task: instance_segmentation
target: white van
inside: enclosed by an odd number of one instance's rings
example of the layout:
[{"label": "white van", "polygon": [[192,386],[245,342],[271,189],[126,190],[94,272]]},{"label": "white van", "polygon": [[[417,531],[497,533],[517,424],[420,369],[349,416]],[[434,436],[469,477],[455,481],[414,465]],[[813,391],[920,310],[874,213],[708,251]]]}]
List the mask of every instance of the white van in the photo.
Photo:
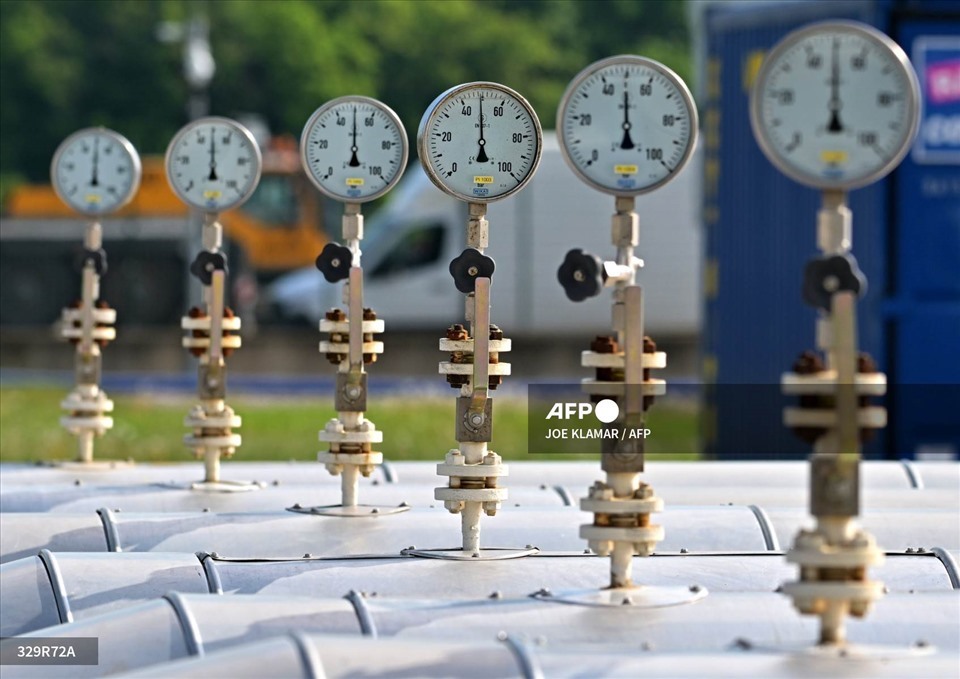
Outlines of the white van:
[{"label": "white van", "polygon": [[[557,279],[557,270],[568,250],[578,247],[608,260],[615,255],[609,230],[615,199],[588,187],[565,165],[554,133],[545,133],[541,166],[527,187],[518,194],[489,205],[490,246],[485,252],[497,262],[492,282],[492,320],[509,335],[581,336],[610,328],[609,293],[576,304],[568,300]],[[362,252],[365,304],[385,320],[389,330],[430,330],[463,320],[463,295],[457,291],[448,269],[450,261],[464,250],[467,219],[466,205],[444,194],[429,181],[419,164],[412,164],[394,191],[389,203],[366,222]],[[689,164],[668,186],[637,199],[641,240],[636,254],[646,262],[637,279],[645,290],[645,321],[647,331],[653,336],[689,337],[698,334],[701,326],[700,289],[701,230],[700,213],[701,154],[698,150]],[[340,286],[327,283],[319,271],[311,267],[284,275],[267,287],[261,300],[281,316],[317,322],[326,311],[341,304]]]}]

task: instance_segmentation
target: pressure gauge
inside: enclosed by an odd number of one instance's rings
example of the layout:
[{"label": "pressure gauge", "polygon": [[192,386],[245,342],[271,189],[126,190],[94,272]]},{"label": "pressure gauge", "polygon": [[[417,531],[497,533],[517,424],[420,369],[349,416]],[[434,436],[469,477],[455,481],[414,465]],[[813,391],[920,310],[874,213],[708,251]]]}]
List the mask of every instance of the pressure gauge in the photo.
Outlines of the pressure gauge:
[{"label": "pressure gauge", "polygon": [[828,22],[814,24],[790,33],[770,51],[759,72],[751,94],[751,123],[760,147],[773,164],[785,174],[803,184],[822,189],[853,189],[880,179],[898,165],[914,139],[918,127],[920,95],[917,77],[904,51],[887,36],[868,26],[853,22]]},{"label": "pressure gauge", "polygon": [[694,150],[698,133],[697,111],[687,86],[673,71],[658,62],[640,56],[620,55],[596,62],[579,73],[568,86],[560,102],[557,117],[557,128],[562,153],[569,166],[588,184],[603,192],[621,196],[633,196],[648,192],[670,181],[688,162]]},{"label": "pressure gauge", "polygon": [[212,213],[218,213],[238,206],[247,200],[256,188],[260,178],[262,158],[258,145],[251,133],[243,126],[232,120],[220,117],[206,117],[192,122],[181,129],[171,141],[166,151],[165,164],[169,183],[180,199],[191,206]]},{"label": "pressure gauge", "polygon": [[521,95],[508,87],[490,82],[474,82],[456,86],[441,94],[428,108],[420,122],[417,141],[420,160],[429,177],[442,190],[458,199],[475,203],[491,202],[508,196],[522,189],[533,176],[538,166],[542,150],[542,129],[535,111]]},{"label": "pressure gauge", "polygon": [[301,160],[309,178],[321,192],[335,200],[358,203],[374,200],[389,191],[401,177],[408,158],[408,145],[405,129],[396,113],[380,101],[364,96],[344,96],[328,102],[315,111],[306,124],[301,137]]},{"label": "pressure gauge", "polygon": [[56,193],[67,205],[81,213],[92,216],[110,213],[127,204],[134,196],[139,186],[141,177],[141,163],[138,153],[130,142],[118,133],[101,127],[83,129],[72,134],[63,141],[56,151],[51,164],[51,182]]}]

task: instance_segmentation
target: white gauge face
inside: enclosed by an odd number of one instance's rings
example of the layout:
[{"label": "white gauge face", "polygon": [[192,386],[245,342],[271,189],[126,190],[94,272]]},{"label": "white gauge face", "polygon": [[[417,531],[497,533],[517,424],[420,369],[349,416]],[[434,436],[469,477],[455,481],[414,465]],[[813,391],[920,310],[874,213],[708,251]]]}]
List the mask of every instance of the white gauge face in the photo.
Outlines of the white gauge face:
[{"label": "white gauge face", "polygon": [[240,205],[249,198],[259,182],[261,167],[261,152],[251,133],[237,122],[221,117],[209,117],[194,121],[182,128],[169,144],[165,160],[167,176],[171,186],[180,198],[190,206],[212,213],[218,213]]},{"label": "white gauge face", "polygon": [[698,130],[697,112],[688,88],[674,72],[657,62],[642,57],[623,55],[602,60],[591,65],[575,77],[568,87],[560,103],[557,119],[558,134],[563,154],[570,167],[587,183],[602,191],[616,195],[631,196],[650,191],[670,181],[689,160],[695,147]]},{"label": "white gauge face", "polygon": [[132,145],[127,139],[113,131],[102,128],[88,128],[74,133],[61,143],[54,156],[51,166],[51,181],[57,195],[72,208],[86,215],[98,215],[113,212],[130,201],[139,187],[141,175],[141,164],[139,156]]},{"label": "white gauge face", "polygon": [[536,113],[522,96],[505,86],[488,82],[476,82],[457,86],[441,94],[424,113],[418,132],[418,150],[421,163],[433,182],[445,192],[467,202],[482,203],[500,199],[519,191],[532,177],[539,163],[542,149],[542,130]]},{"label": "white gauge face", "polygon": [[301,139],[301,160],[308,176],[320,191],[336,200],[359,203],[376,199],[390,190],[401,177],[408,158],[408,145],[405,131],[399,117],[388,107],[375,99],[357,96],[347,96],[328,102],[314,113],[305,126]]},{"label": "white gauge face", "polygon": [[891,39],[871,27],[851,22],[833,22],[812,25],[789,34],[774,48],[763,63],[752,92],[751,117],[754,133],[764,153],[781,171],[799,182],[822,189],[851,189],[877,181],[898,165],[915,137],[919,115],[919,89],[916,75],[905,53]]}]

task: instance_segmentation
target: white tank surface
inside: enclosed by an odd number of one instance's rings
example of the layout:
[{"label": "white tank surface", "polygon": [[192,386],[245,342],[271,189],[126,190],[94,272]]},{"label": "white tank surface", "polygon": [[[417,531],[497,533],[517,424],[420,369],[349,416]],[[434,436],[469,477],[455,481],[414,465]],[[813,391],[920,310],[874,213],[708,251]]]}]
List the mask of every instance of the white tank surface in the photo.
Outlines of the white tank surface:
[{"label": "white tank surface", "polygon": [[[787,487],[805,487],[808,478],[809,466],[806,460],[768,462],[764,461],[721,461],[685,462],[655,460],[645,463],[644,480],[658,488],[684,486],[749,487],[771,485]],[[599,461],[553,461],[546,463],[535,461],[510,462],[510,481],[519,484],[532,484],[541,483],[577,488],[601,477]],[[910,476],[911,472],[905,463],[898,461],[864,461],[861,467],[862,485],[867,488],[907,488],[916,487]],[[390,465],[396,482],[415,483],[429,482],[436,477],[435,465],[428,462],[397,462]],[[931,463],[912,472],[922,477],[922,469],[929,469],[931,474],[955,479],[960,465],[945,464],[943,469]]]},{"label": "white tank surface", "polygon": [[[88,466],[74,463],[57,464],[0,463],[0,492],[15,486],[57,484],[73,484],[76,480],[93,485],[117,485],[124,486],[163,483],[187,483],[199,480],[203,477],[202,461],[186,461],[168,464],[148,463],[123,464],[111,469],[107,461]],[[230,460],[223,463],[222,471],[225,478],[259,481],[269,485],[275,483],[305,485],[330,483],[331,477],[323,465],[309,459],[311,454],[306,450],[303,459],[280,462],[249,462],[241,460]],[[363,483],[386,483],[392,480],[390,463],[376,467],[369,479],[363,479]]]},{"label": "white tank surface", "polygon": [[334,635],[293,634],[120,675],[124,679],[141,679],[177,676],[182,679],[205,679],[216,676],[250,679],[268,676],[295,679],[337,679],[379,677],[461,677],[465,679],[565,677],[650,677],[685,678],[754,677],[768,679],[833,676],[849,679],[881,679],[910,677],[955,678],[956,658],[952,651],[902,652],[896,657],[898,649],[871,658],[853,648],[844,656],[829,651],[788,651],[732,648],[723,652],[699,653],[672,653],[645,649],[635,642],[629,646],[569,644],[555,646],[548,641],[512,637],[505,633],[495,638],[476,638],[462,641],[397,638],[345,638]]},{"label": "white tank surface", "polygon": [[[899,551],[937,546],[946,549],[960,548],[960,527],[957,510],[924,510],[905,508],[874,509],[857,518],[858,523],[876,538],[878,545],[885,549]],[[771,508],[766,513],[781,546],[788,547],[801,528],[812,528],[814,521],[805,509]]]},{"label": "white tank surface", "polygon": [[[608,583],[609,563],[605,557],[548,553],[517,559],[454,561],[385,554],[365,557],[279,559],[235,558],[177,553],[115,553],[95,554],[41,552],[39,556],[0,565],[0,586],[5,597],[0,613],[0,631],[4,636],[20,634],[155,598],[169,592],[213,592],[338,598],[353,590],[394,597],[478,599],[526,597],[536,592],[549,597],[565,591],[595,590]],[[772,592],[796,573],[780,553],[732,553],[662,555],[634,560],[635,582],[647,585],[706,588],[709,592]],[[955,583],[937,552],[917,555],[889,554],[884,565],[872,571],[892,592],[951,592]]]},{"label": "white tank surface", "polygon": [[[794,614],[789,599],[774,593],[715,593],[693,604],[651,609],[620,607],[608,611],[595,607],[573,606],[536,598],[470,600],[390,598],[353,592],[340,599],[238,595],[218,596],[173,594],[73,623],[31,633],[29,637],[98,637],[99,641],[99,666],[17,669],[11,677],[94,677],[185,657],[197,656],[291,632],[334,634],[401,639],[412,644],[449,639],[449,630],[470,628],[472,639],[512,638],[538,640],[538,648],[578,648],[607,654],[617,649],[654,650],[660,653],[721,653],[734,647],[783,645],[802,646],[816,636],[815,624]],[[957,650],[957,599],[936,593],[891,594],[877,605],[870,624],[856,622],[851,625],[851,643],[907,648],[919,641],[942,652]]]},{"label": "white tank surface", "polygon": [[117,557],[122,555],[110,554],[55,553],[44,550],[37,556],[0,565],[0,596],[4,602],[0,609],[0,636],[12,636],[119,608],[131,602],[159,596],[169,591],[209,593],[210,589],[202,562],[194,554],[125,554],[121,560],[113,559],[105,562],[104,557]]},{"label": "white tank surface", "polygon": [[[242,492],[220,492],[161,486],[156,484],[126,486],[118,485],[107,486],[64,484],[18,486],[4,489],[0,496],[0,512],[91,512],[103,506],[126,511],[155,512],[186,512],[207,510],[218,512],[278,511],[298,503],[307,506],[340,504],[341,499],[340,480],[328,475],[323,481],[313,486],[299,485],[269,485],[261,489]],[[371,484],[361,490],[363,503],[395,507],[402,504],[425,507],[434,506],[443,507],[442,503],[434,500],[433,490],[437,482],[427,484]],[[517,486],[509,487],[507,506],[562,506],[573,501],[564,489],[547,486]]]},{"label": "white tank surface", "polygon": [[[345,556],[361,554],[397,554],[409,546],[436,546],[458,541],[458,521],[441,508],[415,508],[409,512],[347,519],[287,512],[218,514],[210,513],[126,513],[104,509],[87,515],[18,513],[0,514],[0,560],[7,561],[32,555],[54,543],[60,551],[96,552],[119,551],[215,552],[231,555],[255,555],[261,557],[295,557],[307,553],[326,556]],[[769,530],[756,508],[729,506],[712,508],[676,507],[658,519],[668,533],[660,551],[763,551],[775,547],[769,543]],[[579,526],[588,518],[575,507],[540,508],[524,507],[506,510],[484,524],[482,534],[485,545],[523,547],[529,544],[550,552],[579,552],[586,546],[579,536]]]},{"label": "white tank surface", "polygon": [[[327,556],[398,552],[410,545],[437,545],[450,540],[456,524],[444,510],[416,508],[405,513],[348,520],[288,512],[256,513],[128,513],[105,509],[83,514],[37,513],[0,513],[0,563],[31,556],[43,549],[73,552],[204,551],[232,555],[256,554],[261,557],[289,557],[309,553]],[[799,528],[812,522],[805,510],[735,506],[693,507],[677,506],[661,514],[657,520],[665,528],[666,537],[657,550],[661,552],[760,551],[786,549]],[[574,507],[546,508],[523,507],[509,509],[483,526],[484,542],[502,546],[532,544],[545,551],[579,551],[585,547],[577,531],[587,517]],[[897,551],[938,546],[947,549],[960,548],[956,511],[908,510],[871,511],[859,522],[876,537],[884,550]]]}]

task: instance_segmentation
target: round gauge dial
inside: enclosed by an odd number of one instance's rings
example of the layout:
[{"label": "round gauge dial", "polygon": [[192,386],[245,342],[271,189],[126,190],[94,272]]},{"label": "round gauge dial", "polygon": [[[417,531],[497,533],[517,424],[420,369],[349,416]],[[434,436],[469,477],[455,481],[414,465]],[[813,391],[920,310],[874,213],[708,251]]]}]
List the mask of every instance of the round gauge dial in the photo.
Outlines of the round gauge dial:
[{"label": "round gauge dial", "polygon": [[624,196],[633,196],[650,191],[670,181],[688,163],[695,147],[698,131],[697,110],[687,86],[673,71],[658,62],[638,56],[622,55],[601,60],[587,67],[571,81],[561,101],[557,116],[558,135],[563,155],[569,166],[587,183],[603,192]]},{"label": "round gauge dial", "polygon": [[128,203],[134,196],[139,186],[141,177],[141,163],[138,153],[127,139],[115,132],[104,128],[87,128],[74,133],[62,142],[55,153],[51,166],[51,181],[56,194],[70,207],[86,215],[98,215],[113,212]]},{"label": "round gauge dial", "polygon": [[429,177],[440,189],[461,200],[477,203],[495,201],[519,191],[532,178],[540,160],[542,149],[542,129],[535,111],[520,94],[502,85],[489,82],[474,82],[453,87],[442,94],[429,106],[420,123],[417,142],[420,160]]},{"label": "round gauge dial", "polygon": [[180,130],[171,141],[166,152],[165,163],[168,181],[181,200],[193,207],[212,213],[221,212],[238,206],[247,200],[259,183],[262,161],[260,149],[252,134],[243,126],[232,120],[219,117],[207,117],[191,122]]},{"label": "round gauge dial", "polygon": [[852,189],[877,181],[898,165],[916,136],[920,98],[917,77],[904,51],[887,36],[868,26],[853,22],[831,22],[810,25],[786,36],[767,56],[758,74],[751,95],[751,121],[755,137],[766,156],[785,174],[803,184],[822,189]]},{"label": "round gauge dial", "polygon": [[405,130],[399,118],[393,110],[375,99],[359,96],[347,96],[330,101],[319,108],[308,121],[301,136],[301,160],[308,176],[321,192],[336,200],[348,202],[365,202],[378,198],[390,190],[401,177],[408,158],[408,144]]}]

